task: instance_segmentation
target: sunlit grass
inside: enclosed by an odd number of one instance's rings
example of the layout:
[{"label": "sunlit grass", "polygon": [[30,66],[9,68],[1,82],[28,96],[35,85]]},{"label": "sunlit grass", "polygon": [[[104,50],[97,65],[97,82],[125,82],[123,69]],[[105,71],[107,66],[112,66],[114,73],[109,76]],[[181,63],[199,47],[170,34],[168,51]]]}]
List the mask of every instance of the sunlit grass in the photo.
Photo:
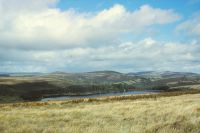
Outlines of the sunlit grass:
[{"label": "sunlit grass", "polygon": [[155,98],[155,96],[145,98],[145,96],[141,94],[141,98],[115,97],[96,100],[87,99],[72,101],[39,102],[10,104],[5,104],[0,106],[0,132],[32,132],[39,133],[46,132],[80,133],[84,132],[93,133],[135,133],[153,133],[157,132],[164,133],[196,133],[200,132],[200,94],[183,94],[185,95],[166,97],[160,96]]}]

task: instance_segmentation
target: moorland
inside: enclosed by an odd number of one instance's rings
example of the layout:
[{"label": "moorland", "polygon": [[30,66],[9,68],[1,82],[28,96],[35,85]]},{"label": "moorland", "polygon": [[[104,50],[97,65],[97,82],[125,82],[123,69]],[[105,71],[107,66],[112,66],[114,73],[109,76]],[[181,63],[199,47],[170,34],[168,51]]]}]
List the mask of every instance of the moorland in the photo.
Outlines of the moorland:
[{"label": "moorland", "polygon": [[158,90],[167,92],[172,91],[186,91],[199,90],[200,82],[200,75],[195,73],[179,72],[172,72],[168,71],[160,72],[149,71],[147,72],[127,73],[123,73],[112,71],[93,71],[95,72],[73,73],[60,72],[46,73],[7,73],[1,74],[0,79],[0,103],[18,102],[31,101],[40,101],[43,97],[68,96],[90,95],[95,94],[104,93],[129,91],[140,90]]},{"label": "moorland", "polygon": [[[200,75],[194,73],[172,72],[167,71],[163,72],[155,72],[121,73],[113,71],[94,71],[96,72],[74,73],[59,72],[49,73],[7,73],[0,74],[0,132],[5,133],[23,133],[27,132],[36,133],[72,133],[86,133],[103,133],[156,133],[200,133]],[[41,101],[41,99],[45,97],[66,96],[72,96],[89,95],[101,93],[132,91],[136,91],[137,90],[159,90],[159,93],[102,97],[94,98],[86,98],[70,100],[54,101]]]},{"label": "moorland", "polygon": [[37,133],[77,133],[103,133],[161,133],[200,133],[200,94],[189,94],[170,92],[164,95],[159,94],[127,96],[93,99],[84,99],[69,101],[59,101],[18,103],[6,104],[0,104],[0,132],[4,133],[22,133],[26,132]]}]

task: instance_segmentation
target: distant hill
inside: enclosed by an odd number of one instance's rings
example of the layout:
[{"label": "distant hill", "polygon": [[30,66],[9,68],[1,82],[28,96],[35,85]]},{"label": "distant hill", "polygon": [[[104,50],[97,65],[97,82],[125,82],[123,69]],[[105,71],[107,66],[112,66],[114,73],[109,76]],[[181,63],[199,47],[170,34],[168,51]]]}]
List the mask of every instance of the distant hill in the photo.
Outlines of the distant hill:
[{"label": "distant hill", "polygon": [[114,71],[95,71],[91,72],[75,73],[73,73],[57,72],[48,74],[44,76],[51,78],[54,78],[66,80],[71,81],[71,83],[78,84],[103,84],[119,82],[127,81],[131,80],[135,81],[140,80],[145,80],[145,78],[143,78],[136,76],[130,76],[124,73],[122,73]]},{"label": "distant hill", "polygon": [[180,72],[164,71],[157,71],[159,72],[155,71],[146,71],[144,72],[128,73],[129,76],[137,76],[149,78],[176,78],[185,77],[189,77],[200,76],[200,74],[193,73],[189,72]]},{"label": "distant hill", "polygon": [[9,77],[11,75],[7,74],[0,74],[0,77]]},{"label": "distant hill", "polygon": [[174,72],[168,71],[158,72],[152,71],[132,73],[122,73],[114,71],[98,71],[77,73],[58,72],[59,71],[51,73],[15,73],[3,74],[2,72],[2,77],[0,77],[0,98],[5,96],[10,97],[16,97],[17,99],[28,100],[28,101],[37,100],[41,99],[42,97],[54,95],[83,95],[103,93],[114,92],[119,92],[137,90],[159,90],[166,91],[181,90],[185,89],[187,90],[194,89],[198,89],[200,82],[200,76],[199,74],[184,72]]},{"label": "distant hill", "polygon": [[38,76],[43,74],[44,73],[34,72],[30,73],[32,72],[28,73],[30,72],[17,72],[19,73],[15,72],[17,73],[13,72],[11,73],[0,73],[0,75],[4,75],[15,76],[23,76],[21,77],[26,76]]}]

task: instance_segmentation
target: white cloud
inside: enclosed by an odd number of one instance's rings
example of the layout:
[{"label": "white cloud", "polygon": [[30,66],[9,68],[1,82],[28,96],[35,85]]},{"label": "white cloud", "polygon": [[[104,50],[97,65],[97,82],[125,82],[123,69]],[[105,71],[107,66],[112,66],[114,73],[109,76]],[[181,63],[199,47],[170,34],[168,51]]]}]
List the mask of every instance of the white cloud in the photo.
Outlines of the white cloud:
[{"label": "white cloud", "polygon": [[135,41],[123,41],[124,34],[136,34],[139,32],[145,32],[150,26],[165,24],[174,22],[180,19],[180,15],[172,10],[166,10],[152,7],[148,5],[144,5],[133,11],[129,11],[122,5],[117,4],[110,8],[97,12],[78,12],[73,9],[62,11],[56,7],[57,0],[25,0],[19,4],[17,0],[0,0],[0,71],[53,71],[57,70],[82,71],[103,70],[107,69],[123,71],[157,70],[179,70],[187,71],[199,69],[199,55],[200,48],[198,40],[190,43],[164,42],[149,37]]},{"label": "white cloud", "polygon": [[180,17],[178,14],[171,10],[165,10],[157,8],[154,8],[148,5],[144,5],[134,11],[130,11],[126,10],[124,6],[118,4],[108,9],[95,13],[91,12],[81,13],[71,9],[64,11],[54,7],[48,5],[55,5],[57,0],[32,0],[26,1],[26,0],[19,4],[17,0],[0,0],[0,17],[1,15],[0,24],[0,42],[1,47],[13,48],[26,49],[37,49],[41,50],[56,49],[60,49],[79,46],[94,46],[98,44],[105,45],[118,41],[116,38],[120,38],[121,34],[135,32],[155,24],[164,24],[173,22],[179,19]]},{"label": "white cloud", "polygon": [[200,36],[200,13],[195,14],[194,16],[187,20],[177,26],[176,31],[179,32],[183,32],[190,36]]},{"label": "white cloud", "polygon": [[[200,45],[197,43],[188,43],[166,42],[161,42],[150,37],[149,37],[142,40],[133,42],[129,42],[108,46],[104,46],[96,48],[89,47],[81,48],[77,48],[65,49],[57,51],[52,50],[50,51],[15,51],[14,55],[20,55],[15,58],[4,55],[4,62],[0,68],[4,67],[9,69],[10,65],[7,61],[12,62],[12,65],[16,63],[16,64],[21,63],[20,67],[28,68],[35,68],[29,66],[34,66],[42,69],[50,67],[53,70],[59,69],[58,70],[80,71],[101,70],[109,69],[113,70],[126,71],[131,71],[154,70],[163,70],[186,71],[199,70],[199,65],[200,59],[198,58],[200,55]],[[12,54],[13,51],[6,51],[8,52]],[[21,56],[24,55],[25,57]]]},{"label": "white cloud", "polygon": [[59,0],[20,0],[22,1],[14,0],[0,0],[0,10],[2,11],[6,11],[3,13],[9,13],[16,14],[20,12],[28,12],[26,11],[33,12],[38,12],[43,10],[46,9],[53,7],[55,7],[58,1]]}]

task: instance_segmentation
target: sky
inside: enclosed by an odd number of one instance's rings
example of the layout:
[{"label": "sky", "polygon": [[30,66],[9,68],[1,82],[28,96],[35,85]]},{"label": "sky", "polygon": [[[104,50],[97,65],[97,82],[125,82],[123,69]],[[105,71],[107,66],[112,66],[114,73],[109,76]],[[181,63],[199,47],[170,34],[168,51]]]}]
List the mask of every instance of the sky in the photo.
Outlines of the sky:
[{"label": "sky", "polygon": [[105,70],[110,70],[122,72],[155,71],[168,71],[191,72],[200,73],[200,0],[108,0],[19,0],[0,0],[0,72],[52,72],[56,71],[75,72],[81,72]]}]

